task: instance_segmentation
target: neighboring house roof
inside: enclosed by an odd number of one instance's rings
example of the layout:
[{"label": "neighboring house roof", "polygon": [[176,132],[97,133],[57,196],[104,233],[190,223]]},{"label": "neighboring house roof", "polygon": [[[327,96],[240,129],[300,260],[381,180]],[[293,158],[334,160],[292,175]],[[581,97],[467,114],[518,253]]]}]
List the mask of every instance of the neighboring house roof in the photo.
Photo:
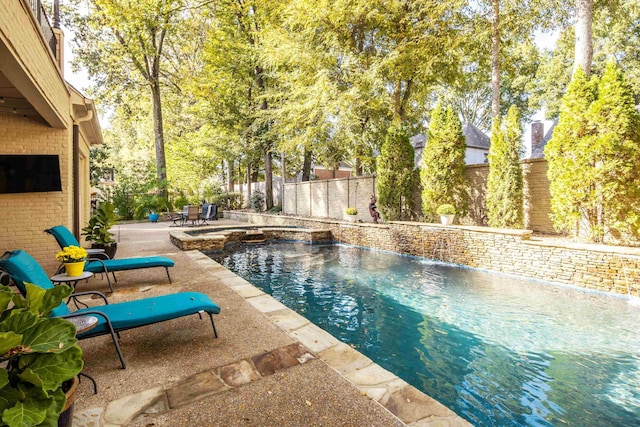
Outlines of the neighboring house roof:
[{"label": "neighboring house roof", "polygon": [[[465,136],[467,149],[479,149],[488,151],[490,147],[490,138],[474,125],[470,123],[465,123],[462,128]],[[423,134],[418,134],[410,137],[410,141],[414,149],[415,156],[414,157],[414,163],[416,167],[420,167],[422,154],[426,143],[426,136]]]},{"label": "neighboring house roof", "polygon": [[467,147],[484,149],[488,150],[490,147],[490,138],[484,133],[474,125],[470,123],[463,124],[463,132],[466,138],[466,143]]}]

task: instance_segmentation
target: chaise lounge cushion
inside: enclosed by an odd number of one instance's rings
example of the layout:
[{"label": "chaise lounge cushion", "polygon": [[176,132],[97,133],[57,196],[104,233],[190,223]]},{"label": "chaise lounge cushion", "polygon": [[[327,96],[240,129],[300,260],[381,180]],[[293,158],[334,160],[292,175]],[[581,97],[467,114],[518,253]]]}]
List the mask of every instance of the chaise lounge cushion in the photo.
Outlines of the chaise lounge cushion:
[{"label": "chaise lounge cushion", "polygon": [[104,272],[105,267],[109,272],[114,271],[119,271],[143,268],[160,267],[164,267],[166,268],[174,266],[174,261],[170,258],[158,256],[149,256],[145,257],[138,257],[106,260],[100,261],[88,261],[83,270],[95,273],[99,273]]},{"label": "chaise lounge cushion", "polygon": [[[120,331],[137,327],[141,325],[147,325],[190,315],[202,311],[215,314],[220,314],[220,307],[212,301],[207,295],[193,292],[184,292],[175,294],[153,297],[97,307],[97,309],[108,316],[114,329]],[[98,324],[92,329],[77,336],[83,338],[105,334],[109,332],[105,318],[99,317]],[[96,306],[75,311],[76,314],[88,311],[96,311]]]}]

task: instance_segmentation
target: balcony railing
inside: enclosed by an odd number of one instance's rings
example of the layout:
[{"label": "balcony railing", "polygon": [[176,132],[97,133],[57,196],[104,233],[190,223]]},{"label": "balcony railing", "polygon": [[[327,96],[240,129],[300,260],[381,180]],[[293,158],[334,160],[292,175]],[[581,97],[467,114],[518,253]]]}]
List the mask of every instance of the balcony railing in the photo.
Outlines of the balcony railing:
[{"label": "balcony railing", "polygon": [[57,40],[53,32],[53,30],[43,6],[41,0],[28,0],[28,4],[29,3],[38,23],[45,40],[48,44],[55,58],[57,58]]}]

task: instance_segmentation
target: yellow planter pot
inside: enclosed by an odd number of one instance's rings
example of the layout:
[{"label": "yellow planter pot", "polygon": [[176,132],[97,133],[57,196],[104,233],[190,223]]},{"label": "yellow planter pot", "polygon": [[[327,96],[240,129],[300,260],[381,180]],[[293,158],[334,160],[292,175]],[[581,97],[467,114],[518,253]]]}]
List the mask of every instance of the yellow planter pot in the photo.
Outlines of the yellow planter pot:
[{"label": "yellow planter pot", "polygon": [[68,263],[64,263],[67,276],[73,277],[77,277],[82,275],[85,263],[85,261],[80,261],[82,262]]}]

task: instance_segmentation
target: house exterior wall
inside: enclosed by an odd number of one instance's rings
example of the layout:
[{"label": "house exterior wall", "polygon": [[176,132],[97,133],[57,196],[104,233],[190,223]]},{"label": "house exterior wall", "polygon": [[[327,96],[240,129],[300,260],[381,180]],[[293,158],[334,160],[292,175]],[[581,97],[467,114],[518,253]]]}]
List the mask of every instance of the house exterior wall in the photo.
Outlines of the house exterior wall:
[{"label": "house exterior wall", "polygon": [[317,168],[313,170],[314,177],[315,175],[316,180],[323,180],[339,178],[346,178],[351,176],[351,170],[330,170]]},{"label": "house exterior wall", "polygon": [[465,155],[465,164],[468,165],[478,164],[482,164],[486,163],[487,159],[487,155],[489,151],[488,149],[483,149],[471,147],[466,146]]},{"label": "house exterior wall", "polygon": [[63,128],[70,126],[69,103],[69,93],[53,55],[44,40],[26,0],[0,1],[0,57],[4,63],[0,67],[7,76],[52,126]]},{"label": "house exterior wall", "polygon": [[62,192],[48,192],[5,194],[0,194],[0,252],[22,248],[34,256],[47,272],[53,274],[58,264],[54,257],[59,248],[54,239],[43,232],[44,229],[61,224],[69,226],[72,222],[72,193],[73,189],[72,172],[72,136],[70,130],[52,128],[42,121],[31,117],[26,118],[19,115],[0,113],[0,152],[4,154],[50,154],[59,156],[62,188]]},{"label": "house exterior wall", "polygon": [[[78,158],[79,222],[81,227],[88,221],[90,212],[89,147],[102,141],[99,125],[92,102],[76,91],[69,88],[64,80],[57,61],[44,39],[27,0],[2,0],[0,4],[0,71],[10,86],[1,88],[12,97],[24,98],[40,115],[0,113],[0,154],[39,154],[58,155],[62,190],[55,192],[0,194],[0,254],[7,250],[22,249],[32,254],[48,273],[53,274],[59,264],[54,257],[59,248],[54,238],[44,233],[43,229],[62,224],[73,230],[74,218],[74,120],[79,123],[77,154]],[[57,51],[58,58],[63,58],[62,42]],[[61,31],[57,36],[62,40]]]}]

